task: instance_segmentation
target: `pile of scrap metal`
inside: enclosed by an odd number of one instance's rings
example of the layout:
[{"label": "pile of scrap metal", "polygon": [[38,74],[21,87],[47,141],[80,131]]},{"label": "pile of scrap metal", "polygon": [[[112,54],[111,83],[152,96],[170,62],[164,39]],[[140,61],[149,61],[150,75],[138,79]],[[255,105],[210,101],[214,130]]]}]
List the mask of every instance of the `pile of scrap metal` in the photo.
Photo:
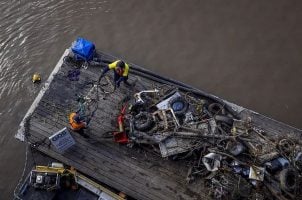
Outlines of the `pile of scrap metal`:
[{"label": "pile of scrap metal", "polygon": [[298,198],[301,179],[302,161],[302,147],[298,143],[285,138],[278,141],[269,140],[264,131],[254,126],[251,117],[244,120],[237,119],[221,104],[209,99],[182,92],[177,89],[172,89],[163,93],[158,89],[139,91],[124,103],[121,113],[118,117],[119,131],[114,133],[116,143],[143,144],[158,146],[158,151],[162,157],[168,157],[174,160],[186,160],[190,164],[187,179],[188,183],[193,181],[198,177],[203,177],[211,195],[216,199],[226,198],[237,199],[272,199],[272,195],[277,199],[293,199]]}]

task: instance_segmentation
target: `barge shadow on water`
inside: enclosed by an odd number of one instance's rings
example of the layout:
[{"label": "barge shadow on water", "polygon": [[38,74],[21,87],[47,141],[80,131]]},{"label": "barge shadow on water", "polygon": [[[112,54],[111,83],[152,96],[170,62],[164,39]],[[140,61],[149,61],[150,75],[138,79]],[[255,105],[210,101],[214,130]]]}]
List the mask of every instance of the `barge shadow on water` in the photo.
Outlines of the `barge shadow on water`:
[{"label": "barge shadow on water", "polygon": [[[277,199],[291,199],[298,198],[302,164],[301,130],[297,129],[254,112],[182,83],[155,74],[134,64],[130,64],[129,82],[133,84],[132,87],[122,86],[113,92],[112,77],[110,73],[103,81],[101,88],[96,84],[101,73],[101,68],[97,63],[78,68],[69,62],[64,62],[64,57],[69,55],[71,50],[67,49],[61,58],[25,116],[15,137],[20,140],[29,143],[31,147],[57,160],[75,168],[85,174],[136,199],[148,200],[167,199],[210,199],[214,198],[263,199],[273,196]],[[79,97],[86,96],[92,92],[96,93],[95,99],[89,99],[90,103],[94,103],[94,109],[90,110],[91,121],[84,135],[68,129],[74,141],[74,145],[62,152],[49,140],[54,134],[69,126],[68,115],[79,108]],[[95,52],[95,60],[117,60],[117,58],[100,52]],[[108,137],[108,133],[115,133],[115,142]],[[118,132],[117,117],[122,123]],[[291,175],[295,176],[294,180],[287,180]]]}]

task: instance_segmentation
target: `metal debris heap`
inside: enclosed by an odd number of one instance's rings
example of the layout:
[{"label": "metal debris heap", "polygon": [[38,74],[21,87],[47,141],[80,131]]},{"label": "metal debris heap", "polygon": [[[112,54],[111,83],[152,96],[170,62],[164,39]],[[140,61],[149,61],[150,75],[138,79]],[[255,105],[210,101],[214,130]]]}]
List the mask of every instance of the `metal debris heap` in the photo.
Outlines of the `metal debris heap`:
[{"label": "metal debris heap", "polygon": [[130,146],[137,144],[144,144],[159,147],[154,149],[164,158],[168,157],[174,160],[186,160],[189,164],[187,179],[188,184],[198,178],[203,178],[211,196],[215,199],[272,199],[272,195],[276,199],[301,199],[299,188],[301,184],[302,154],[302,147],[300,141],[294,141],[288,138],[282,138],[276,141],[267,136],[266,132],[254,125],[252,118],[241,119],[233,115],[225,105],[207,98],[202,98],[191,93],[185,93],[175,88],[171,88],[165,91],[156,88],[151,90],[140,91],[123,102],[122,110],[118,118],[119,131],[114,133],[115,142],[126,143]]}]

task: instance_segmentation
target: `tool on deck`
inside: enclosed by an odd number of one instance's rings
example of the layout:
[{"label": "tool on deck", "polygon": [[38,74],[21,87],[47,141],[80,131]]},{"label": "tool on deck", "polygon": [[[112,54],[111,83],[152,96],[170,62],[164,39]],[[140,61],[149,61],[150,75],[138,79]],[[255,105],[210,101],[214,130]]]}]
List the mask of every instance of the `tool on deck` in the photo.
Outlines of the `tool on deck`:
[{"label": "tool on deck", "polygon": [[113,132],[113,134],[115,142],[123,144],[125,144],[129,142],[129,139],[126,132],[125,133],[124,122],[126,110],[128,106],[128,104],[125,104],[122,108],[120,114],[117,119],[118,123],[119,131],[117,132]]}]

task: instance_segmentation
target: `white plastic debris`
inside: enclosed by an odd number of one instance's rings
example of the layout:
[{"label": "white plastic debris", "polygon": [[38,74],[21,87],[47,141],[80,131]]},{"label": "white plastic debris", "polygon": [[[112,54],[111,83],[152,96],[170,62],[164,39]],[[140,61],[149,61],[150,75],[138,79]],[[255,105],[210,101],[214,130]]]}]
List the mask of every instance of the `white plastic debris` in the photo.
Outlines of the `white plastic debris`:
[{"label": "white plastic debris", "polygon": [[251,166],[250,169],[249,175],[249,179],[261,181],[265,180],[264,179],[265,168],[253,166]]},{"label": "white plastic debris", "polygon": [[210,153],[206,155],[202,158],[203,165],[204,164],[207,169],[207,170],[212,172],[217,171],[220,166],[222,157],[221,155],[214,153]]}]

